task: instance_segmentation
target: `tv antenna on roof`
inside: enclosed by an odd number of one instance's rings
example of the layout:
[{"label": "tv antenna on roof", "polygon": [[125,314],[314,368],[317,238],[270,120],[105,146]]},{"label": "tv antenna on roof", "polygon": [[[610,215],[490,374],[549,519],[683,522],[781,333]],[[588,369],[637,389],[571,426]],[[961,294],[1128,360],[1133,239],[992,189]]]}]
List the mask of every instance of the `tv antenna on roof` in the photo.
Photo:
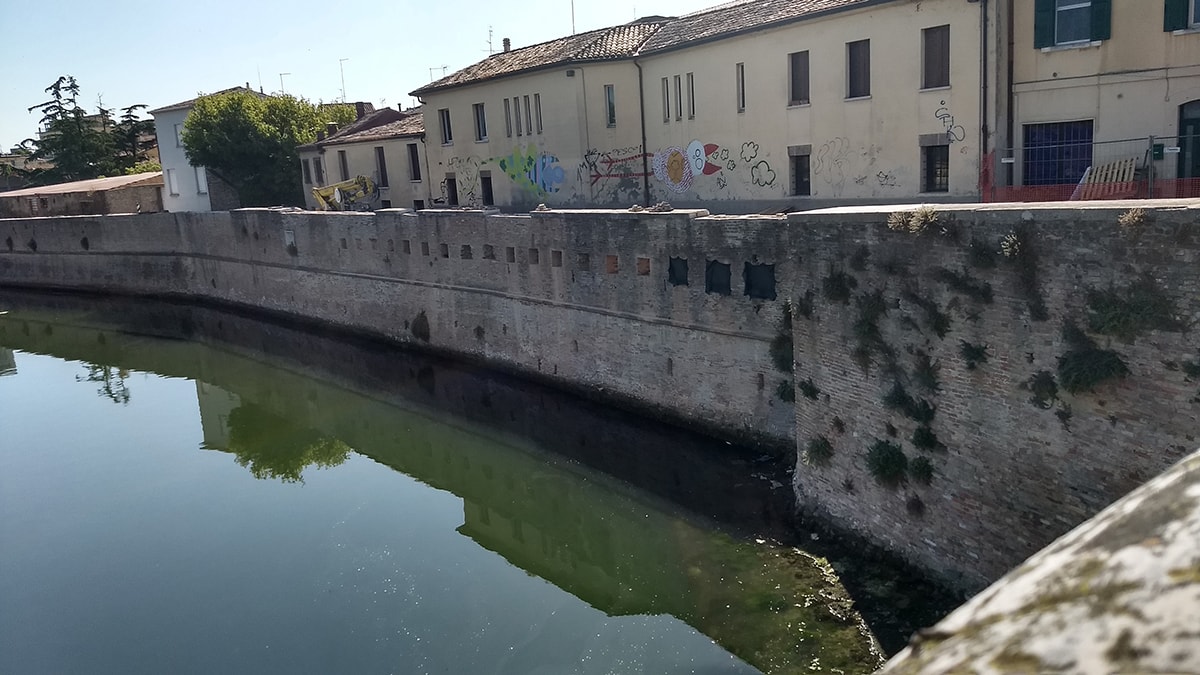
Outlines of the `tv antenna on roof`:
[{"label": "tv antenna on roof", "polygon": [[488,41],[487,39],[488,48],[487,50],[490,55],[494,54],[493,43],[493,27],[489,24],[488,31]]},{"label": "tv antenna on roof", "polygon": [[571,23],[572,35],[576,35],[575,9],[574,0],[571,0]]},{"label": "tv antenna on roof", "polygon": [[447,67],[445,65],[438,67],[431,67],[428,69],[430,74],[430,81],[432,82],[434,79],[434,72],[440,68],[444,77],[446,73]]}]

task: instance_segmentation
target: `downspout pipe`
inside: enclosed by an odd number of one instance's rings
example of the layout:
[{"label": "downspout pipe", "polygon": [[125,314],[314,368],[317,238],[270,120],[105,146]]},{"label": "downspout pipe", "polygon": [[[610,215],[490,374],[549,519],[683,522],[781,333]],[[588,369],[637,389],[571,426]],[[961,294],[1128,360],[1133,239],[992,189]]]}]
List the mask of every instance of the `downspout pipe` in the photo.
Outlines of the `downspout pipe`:
[{"label": "downspout pipe", "polygon": [[[988,98],[990,74],[988,53],[990,45],[989,40],[989,0],[981,0],[980,40],[981,82],[980,113],[980,137],[979,156],[981,162],[987,161],[989,146],[989,122],[990,112],[988,105]],[[990,200],[990,195],[981,194],[983,189],[993,190],[998,179],[996,167],[997,161],[994,156],[991,160],[992,166],[988,167],[980,167],[981,172],[988,171],[990,176],[990,186],[981,186],[980,201]]]},{"label": "downspout pipe", "polygon": [[649,168],[644,93],[643,68],[635,55],[633,62],[638,72],[639,115],[642,151],[643,177],[643,206],[650,207]]}]

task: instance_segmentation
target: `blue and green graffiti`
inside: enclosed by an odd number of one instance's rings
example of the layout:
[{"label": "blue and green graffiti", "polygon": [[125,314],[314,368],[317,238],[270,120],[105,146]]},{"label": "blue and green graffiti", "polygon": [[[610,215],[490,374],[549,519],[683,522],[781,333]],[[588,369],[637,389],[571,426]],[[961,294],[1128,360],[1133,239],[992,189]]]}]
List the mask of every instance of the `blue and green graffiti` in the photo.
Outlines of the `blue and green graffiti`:
[{"label": "blue and green graffiti", "polygon": [[565,178],[564,170],[558,163],[558,158],[553,155],[540,151],[533,143],[525,147],[517,146],[510,155],[499,159],[498,165],[518,186],[538,194],[557,193]]}]

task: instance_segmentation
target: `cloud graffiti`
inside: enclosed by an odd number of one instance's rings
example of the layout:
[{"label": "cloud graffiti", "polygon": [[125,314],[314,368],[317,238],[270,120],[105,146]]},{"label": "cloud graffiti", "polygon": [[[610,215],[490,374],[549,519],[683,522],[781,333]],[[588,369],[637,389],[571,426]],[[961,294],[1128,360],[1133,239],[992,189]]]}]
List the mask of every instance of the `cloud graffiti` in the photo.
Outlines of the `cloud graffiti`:
[{"label": "cloud graffiti", "polygon": [[776,178],[776,173],[765,160],[761,160],[751,167],[751,176],[752,182],[756,185],[764,187],[768,187],[773,185]]}]

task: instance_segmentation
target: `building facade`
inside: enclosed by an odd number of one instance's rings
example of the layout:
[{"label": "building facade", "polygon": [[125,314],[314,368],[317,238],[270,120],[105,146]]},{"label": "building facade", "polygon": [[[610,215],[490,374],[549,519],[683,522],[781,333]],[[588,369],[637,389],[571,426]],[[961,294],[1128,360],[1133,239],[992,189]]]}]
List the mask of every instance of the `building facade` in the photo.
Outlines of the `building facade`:
[{"label": "building facade", "polygon": [[426,208],[433,203],[426,177],[428,173],[423,115],[421,109],[401,110],[385,108],[364,115],[354,122],[340,129],[332,128],[321,134],[316,142],[298,148],[301,165],[305,206],[309,209],[319,208],[312,189],[351,180],[360,176],[370,179],[377,190],[352,208],[366,210],[382,208]]},{"label": "building facade", "polygon": [[980,172],[997,112],[985,99],[981,58],[989,44],[979,30],[988,4],[953,0],[813,0],[808,2],[768,1],[730,4],[678,18],[655,17],[497,54],[416,91],[429,113],[429,155],[437,191],[445,205],[528,208],[540,203],[558,206],[625,206],[666,201],[678,206],[701,205],[726,212],[798,209],[850,201],[977,200]]},{"label": "building facade", "polygon": [[1009,198],[1036,197],[1062,198],[1062,192],[1073,190],[1087,172],[1123,164],[1132,168],[1133,181],[1124,196],[1199,196],[1200,167],[1200,0],[1092,0],[1088,1],[1038,0],[1004,5],[1010,13],[1013,35],[1011,59],[1013,76],[1011,92],[1013,124],[1001,146],[998,178],[1024,189],[1009,192]]},{"label": "building facade", "polygon": [[[150,114],[154,117],[158,151],[164,179],[163,204],[166,211],[176,212],[226,210],[240,206],[234,190],[200,166],[194,166],[188,161],[182,138],[183,126],[195,103],[193,99],[151,110]],[[243,91],[261,95],[247,86],[228,89],[216,93]]]}]

